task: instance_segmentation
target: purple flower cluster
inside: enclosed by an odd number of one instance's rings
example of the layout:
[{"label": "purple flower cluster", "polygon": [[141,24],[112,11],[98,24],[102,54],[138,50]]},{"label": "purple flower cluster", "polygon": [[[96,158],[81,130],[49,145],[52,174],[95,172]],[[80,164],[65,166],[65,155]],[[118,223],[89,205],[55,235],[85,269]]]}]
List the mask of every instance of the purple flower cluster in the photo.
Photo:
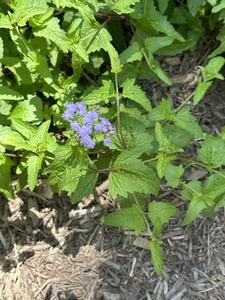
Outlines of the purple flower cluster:
[{"label": "purple flower cluster", "polygon": [[113,133],[114,128],[110,122],[105,118],[100,118],[97,112],[94,110],[87,111],[85,103],[80,102],[74,103],[70,102],[65,105],[65,111],[62,115],[63,120],[70,122],[70,127],[79,139],[80,144],[86,147],[91,149],[95,147],[95,143],[93,140],[93,138],[96,133],[100,133],[104,135],[103,145],[108,146],[110,142],[110,137]]}]

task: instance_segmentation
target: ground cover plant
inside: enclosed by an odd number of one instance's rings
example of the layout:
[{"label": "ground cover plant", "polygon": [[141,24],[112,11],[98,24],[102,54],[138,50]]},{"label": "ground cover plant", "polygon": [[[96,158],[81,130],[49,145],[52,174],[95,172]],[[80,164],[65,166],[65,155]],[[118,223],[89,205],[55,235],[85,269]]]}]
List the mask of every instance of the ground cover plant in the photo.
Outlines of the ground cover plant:
[{"label": "ground cover plant", "polygon": [[[215,208],[225,207],[225,172],[223,168],[225,161],[225,127],[217,137],[204,133],[190,110],[189,102],[196,106],[217,77],[223,81],[223,76],[219,73],[225,62],[222,56],[224,49],[224,17],[225,5],[219,1],[202,1],[104,0],[100,1],[54,0],[20,0],[16,1],[2,1],[0,7],[0,171],[0,191],[8,198],[14,198],[12,181],[16,180],[15,190],[19,190],[25,186],[33,191],[39,176],[47,175],[53,192],[66,191],[71,197],[72,204],[78,202],[93,192],[99,177],[109,180],[109,194],[120,203],[121,209],[102,218],[102,222],[111,226],[119,226],[125,229],[132,229],[138,235],[147,229],[150,233],[149,245],[155,270],[160,275],[163,267],[160,236],[165,223],[176,213],[176,207],[172,204],[153,200],[160,192],[160,183],[164,183],[169,187],[181,189],[182,200],[190,202],[182,225],[190,224],[202,212],[212,219]],[[204,23],[212,30],[219,25],[217,38],[221,43],[210,56],[210,60],[206,66],[199,66],[201,72],[196,89],[179,107],[173,108],[169,99],[162,99],[157,107],[152,107],[151,102],[138,84],[139,78],[171,85],[170,79],[157,62],[157,55],[175,55],[189,49],[193,50],[204,33]],[[190,164],[193,168],[208,170],[208,176],[204,181],[193,180],[189,182],[185,179],[185,169]],[[184,154],[185,149],[190,148],[197,139],[199,143],[196,161]],[[152,194],[152,201],[147,201],[147,194]]]}]

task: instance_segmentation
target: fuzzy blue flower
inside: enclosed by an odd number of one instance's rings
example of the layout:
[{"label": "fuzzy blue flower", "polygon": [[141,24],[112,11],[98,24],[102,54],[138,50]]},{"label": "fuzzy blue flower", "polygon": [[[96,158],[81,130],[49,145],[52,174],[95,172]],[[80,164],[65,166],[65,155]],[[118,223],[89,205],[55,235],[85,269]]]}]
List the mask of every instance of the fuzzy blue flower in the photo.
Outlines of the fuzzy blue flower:
[{"label": "fuzzy blue flower", "polygon": [[103,141],[103,145],[106,146],[108,146],[110,143],[111,142],[110,139],[104,139]]},{"label": "fuzzy blue flower", "polygon": [[84,135],[86,136],[82,136],[80,139],[80,141],[81,145],[85,146],[91,149],[93,149],[95,146],[95,144],[91,139],[89,135]]},{"label": "fuzzy blue flower", "polygon": [[80,124],[76,121],[72,121],[74,122],[71,122],[70,127],[72,130],[79,132],[80,128],[81,128]]},{"label": "fuzzy blue flower", "polygon": [[91,128],[87,126],[83,126],[79,128],[78,132],[81,138],[82,137],[83,137],[91,134],[92,132],[92,128]]},{"label": "fuzzy blue flower", "polygon": [[83,123],[88,126],[91,126],[94,120],[95,121],[99,117],[96,111],[93,110],[88,112],[83,116]]},{"label": "fuzzy blue flower", "polygon": [[76,110],[76,104],[70,102],[65,105],[66,109],[62,116],[63,119],[67,121],[73,118],[74,114]]},{"label": "fuzzy blue flower", "polygon": [[80,116],[84,116],[84,115],[86,111],[86,105],[85,104],[81,102],[78,102],[74,105],[76,106],[76,110],[75,108],[77,114]]}]

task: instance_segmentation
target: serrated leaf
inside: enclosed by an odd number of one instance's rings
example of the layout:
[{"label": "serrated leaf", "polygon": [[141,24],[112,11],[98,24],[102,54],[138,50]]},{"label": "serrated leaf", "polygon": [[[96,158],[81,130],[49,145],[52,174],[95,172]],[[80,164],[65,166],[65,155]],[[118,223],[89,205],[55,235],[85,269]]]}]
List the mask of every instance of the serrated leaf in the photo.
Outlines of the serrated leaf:
[{"label": "serrated leaf", "polygon": [[175,206],[164,202],[157,202],[155,200],[148,204],[148,215],[152,223],[154,224],[156,223],[158,218],[159,218],[162,224],[164,224],[168,222],[171,217],[175,214],[177,210]]},{"label": "serrated leaf", "polygon": [[45,151],[47,148],[46,138],[47,138],[49,128],[50,124],[50,120],[46,120],[48,121],[43,122],[38,128],[34,136],[32,136],[28,142],[28,144],[31,148],[34,153],[37,153]]},{"label": "serrated leaf", "polygon": [[160,154],[161,152],[166,155],[171,154],[178,152],[183,152],[183,149],[180,147],[179,147],[172,142],[172,137],[169,137],[169,138],[164,134],[163,129],[159,122],[157,122],[155,126],[155,130],[156,138],[159,144],[159,148]]},{"label": "serrated leaf", "polygon": [[73,188],[73,194],[71,200],[72,204],[74,204],[81,200],[85,197],[88,197],[94,190],[95,185],[97,181],[98,175],[98,173],[96,172],[87,172],[86,174],[78,178],[77,183]]},{"label": "serrated leaf", "polygon": [[198,196],[196,193],[190,203],[186,213],[185,217],[182,222],[182,225],[185,226],[189,224],[197,218],[200,212],[202,212],[206,207],[207,209],[207,205],[201,198],[200,200]]},{"label": "serrated leaf", "polygon": [[25,26],[27,21],[33,17],[37,15],[46,14],[49,8],[47,5],[46,1],[42,0],[27,0],[25,1],[19,1],[19,3],[17,3],[11,18],[18,23],[18,25],[22,27]]},{"label": "serrated leaf", "polygon": [[[190,113],[190,109],[188,106],[184,106],[178,111],[176,115],[172,116],[171,115],[171,120],[173,120],[175,125],[187,131],[194,137],[198,138],[202,138],[203,137],[203,133],[201,128],[198,123],[195,117]],[[188,127],[187,125],[188,123]]]},{"label": "serrated leaf", "polygon": [[163,81],[168,85],[172,85],[172,84],[169,78],[163,70],[161,69],[156,61],[153,56],[152,53],[149,52],[148,59],[148,63],[149,67],[151,70],[152,71]]},{"label": "serrated leaf", "polygon": [[160,217],[157,216],[154,221],[153,233],[156,237],[161,235],[162,231],[162,225],[163,225],[161,221]]},{"label": "serrated leaf", "polygon": [[177,166],[170,164],[168,164],[165,173],[165,177],[167,181],[167,185],[172,187],[175,188],[179,185],[181,176],[183,175],[184,171],[184,169],[182,165]]},{"label": "serrated leaf", "polygon": [[111,72],[115,73],[116,74],[120,73],[122,70],[122,65],[121,65],[118,53],[114,47],[113,47],[111,43],[107,43],[107,47],[104,48],[107,50],[107,51],[109,55],[111,64]]},{"label": "serrated leaf", "polygon": [[30,155],[28,158],[27,163],[28,181],[28,185],[30,190],[31,190],[32,192],[35,187],[37,180],[40,169],[41,171],[42,162],[44,157],[44,153],[39,154],[41,155]]},{"label": "serrated leaf", "polygon": [[202,83],[199,79],[198,84],[196,88],[194,93],[193,100],[194,105],[196,105],[201,101],[203,97],[206,93],[210,86],[212,85],[213,81],[203,82]]},{"label": "serrated leaf", "polygon": [[0,114],[8,116],[6,115],[10,115],[11,110],[12,106],[12,105],[5,101],[0,99]]},{"label": "serrated leaf", "polygon": [[28,123],[18,119],[13,119],[12,122],[12,128],[16,130],[23,136],[27,139],[28,139],[33,135],[36,133],[36,127]]},{"label": "serrated leaf", "polygon": [[199,9],[202,5],[204,2],[204,0],[188,0],[187,3],[188,8],[190,12],[193,15],[191,16],[196,16],[197,13]]},{"label": "serrated leaf", "polygon": [[215,78],[217,78],[219,72],[224,65],[225,63],[225,59],[222,57],[218,56],[211,59],[205,67],[198,67],[200,68],[202,72],[202,76],[204,80],[205,81],[209,81]]},{"label": "serrated leaf", "polygon": [[9,127],[0,125],[0,144],[1,144],[7,147],[7,146],[11,146],[15,147],[15,151],[16,150],[22,149],[26,147],[26,142],[18,132],[14,131]]},{"label": "serrated leaf", "polygon": [[139,0],[116,0],[112,1],[114,2],[111,7],[111,10],[117,13],[118,14],[128,14],[134,11],[134,8],[130,7],[133,5],[137,2],[141,1]]},{"label": "serrated leaf", "polygon": [[157,176],[153,170],[142,164],[141,165],[141,160],[136,158],[140,155],[139,151],[135,152],[135,150],[131,151],[125,151],[120,154],[117,158],[112,166],[112,171],[109,175],[109,191],[114,199],[119,195],[126,197],[128,193],[133,193],[134,191],[142,193],[149,193],[157,195],[159,190],[159,180]]},{"label": "serrated leaf", "polygon": [[133,207],[128,208],[124,208],[108,215],[104,216],[101,220],[104,224],[115,227],[121,227],[125,230],[135,230],[136,235],[138,235],[147,228],[143,217],[141,209],[136,205],[131,206]]},{"label": "serrated leaf", "polygon": [[151,37],[145,38],[144,42],[146,47],[151,53],[155,53],[158,50],[173,43],[174,39],[170,37],[166,36],[162,36],[164,37]]},{"label": "serrated leaf", "polygon": [[155,109],[154,107],[152,111],[149,115],[149,118],[151,121],[158,122],[166,120],[170,120],[170,117],[172,113],[171,108],[171,102],[168,100],[163,98],[160,102],[160,103]]},{"label": "serrated leaf", "polygon": [[1,12],[0,15],[0,28],[4,28],[13,29],[13,27],[10,19],[8,15],[3,15]]},{"label": "serrated leaf", "polygon": [[102,102],[102,101],[107,102],[109,98],[114,97],[116,96],[114,86],[112,82],[113,81],[110,81],[102,80],[103,86],[95,90],[83,98],[83,102],[88,105],[93,105]]},{"label": "serrated leaf", "polygon": [[166,169],[169,163],[177,157],[174,155],[165,155],[165,154],[161,152],[160,151],[156,157],[157,159],[157,173],[159,177],[160,178],[161,178],[165,175]]},{"label": "serrated leaf", "polygon": [[131,45],[125,50],[121,53],[119,57],[122,64],[124,64],[130,62],[137,61],[141,61],[143,57],[143,55],[137,42],[133,41]]},{"label": "serrated leaf", "polygon": [[7,100],[11,100],[18,101],[24,99],[24,98],[21,94],[6,86],[0,86],[0,99]]},{"label": "serrated leaf", "polygon": [[55,17],[51,17],[53,18],[47,20],[43,23],[42,27],[37,28],[33,28],[33,32],[35,36],[43,37],[47,39],[47,40],[51,40],[53,42],[65,53],[67,53],[70,47],[70,44],[66,37],[65,32],[65,31],[60,28],[59,23],[59,19]]},{"label": "serrated leaf", "polygon": [[163,262],[161,246],[161,241],[157,239],[153,239],[155,240],[150,240],[148,244],[149,248],[151,252],[154,269],[157,274],[160,275],[162,274],[163,266]]},{"label": "serrated leaf", "polygon": [[43,107],[43,103],[41,99],[39,97],[28,95],[29,100],[20,101],[14,109],[8,119],[21,119],[24,121],[30,122],[34,124],[36,124],[40,123],[43,119],[43,112],[42,114]]},{"label": "serrated leaf", "polygon": [[[126,144],[127,149],[130,150],[134,150],[137,152],[139,151],[140,155],[152,149],[152,145],[153,137],[148,133],[144,131],[146,131],[145,126],[146,125],[142,123],[143,121],[143,115],[140,116],[142,116],[142,120],[137,120],[132,116],[131,116],[126,113],[121,113],[121,126],[124,140]],[[123,144],[121,140],[121,137],[118,130],[116,125],[115,132],[115,133],[111,138],[110,150],[111,149],[115,149],[121,151],[125,150],[124,149]]]},{"label": "serrated leaf", "polygon": [[12,180],[11,175],[11,168],[14,164],[11,159],[7,158],[6,159],[4,164],[0,164],[0,192],[1,192],[6,195],[6,197],[13,199],[14,198],[14,194],[13,189],[11,184]]},{"label": "serrated leaf", "polygon": [[36,67],[36,69],[38,72],[49,85],[51,85],[53,82],[52,74],[51,74],[47,61],[46,57],[39,55],[37,55],[37,63],[38,63]]},{"label": "serrated leaf", "polygon": [[43,174],[47,174],[50,173],[50,181],[51,185],[55,186],[56,185],[63,180],[62,175],[64,171],[67,166],[67,163],[74,152],[76,152],[76,148],[75,150],[71,145],[67,144],[66,144],[62,146],[61,145],[56,148],[54,152],[54,159],[52,163],[44,170]]},{"label": "serrated leaf", "polygon": [[225,164],[225,154],[224,156],[225,150],[225,144],[223,140],[221,138],[208,135],[207,135],[203,144],[201,148],[197,150],[198,152],[198,158],[204,163],[213,168],[216,168],[224,164]]},{"label": "serrated leaf", "polygon": [[173,41],[173,43],[158,50],[156,52],[157,55],[168,56],[173,56],[182,53],[187,50],[190,49],[196,45],[196,43],[194,40],[190,39],[183,42],[177,40]]},{"label": "serrated leaf", "polygon": [[197,194],[199,193],[200,194],[202,188],[201,183],[200,181],[194,180],[187,184],[183,184],[183,188],[181,194],[183,200],[186,200],[191,201],[193,199],[193,195],[197,193]]},{"label": "serrated leaf", "polygon": [[134,101],[143,107],[146,111],[151,112],[152,109],[151,106],[149,99],[146,97],[145,93],[141,90],[140,86],[136,85],[135,84],[135,79],[128,79],[123,83],[122,87],[123,87],[122,97],[127,98]]}]

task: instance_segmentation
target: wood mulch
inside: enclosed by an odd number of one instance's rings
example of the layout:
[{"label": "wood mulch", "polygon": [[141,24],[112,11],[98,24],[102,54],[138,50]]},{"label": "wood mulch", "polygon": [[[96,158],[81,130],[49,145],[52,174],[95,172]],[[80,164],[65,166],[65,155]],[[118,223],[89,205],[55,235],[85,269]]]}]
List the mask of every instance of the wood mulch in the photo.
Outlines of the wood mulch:
[{"label": "wood mulch", "polygon": [[[180,197],[180,191],[162,185],[160,195],[154,199],[170,202],[177,206],[179,212],[163,227],[162,244],[164,263],[163,276],[157,276],[154,271],[150,253],[146,246],[148,234],[144,233],[138,238],[131,232],[105,226],[100,221],[101,216],[115,209],[117,204],[111,198],[107,191],[107,182],[103,182],[98,191],[97,199],[93,196],[79,205],[72,205],[66,195],[60,195],[52,194],[45,180],[40,180],[39,185],[34,193],[25,189],[17,194],[15,200],[0,198],[0,300],[57,300],[121,300],[196,300],[200,299],[221,300],[225,299],[225,209],[217,209],[215,218],[211,220],[201,215],[191,224],[185,227],[180,226],[187,207]],[[199,73],[196,66],[206,64],[208,53],[206,49],[210,49],[212,40],[201,40],[200,45],[194,53],[187,52],[172,58],[159,58],[159,62],[167,72],[173,83],[172,87],[146,82],[141,82],[143,88],[155,104],[163,97],[169,98],[175,107],[185,99],[193,90],[196,84]],[[197,107],[193,108],[194,113],[201,123],[204,131],[216,135],[224,124],[225,114],[224,104],[225,90],[224,81],[216,80],[214,85]],[[206,173],[202,171],[196,171],[190,168],[187,180],[204,178]]]}]

